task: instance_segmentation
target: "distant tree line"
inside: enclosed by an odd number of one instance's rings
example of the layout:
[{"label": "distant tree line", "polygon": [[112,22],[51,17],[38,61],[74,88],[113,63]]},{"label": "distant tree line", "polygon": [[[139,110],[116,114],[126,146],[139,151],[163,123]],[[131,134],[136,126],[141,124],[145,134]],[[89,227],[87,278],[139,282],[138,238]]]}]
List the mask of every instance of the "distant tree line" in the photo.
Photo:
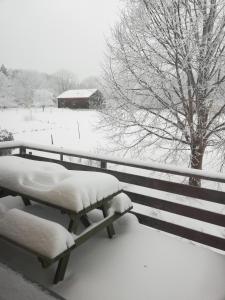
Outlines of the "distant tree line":
[{"label": "distant tree line", "polygon": [[98,80],[94,77],[88,77],[80,83],[73,73],[66,70],[60,70],[53,74],[48,74],[35,71],[15,69],[8,69],[3,63],[0,68],[0,108],[17,107],[42,107],[55,105],[57,96],[61,93],[69,89],[84,88],[98,88]]}]

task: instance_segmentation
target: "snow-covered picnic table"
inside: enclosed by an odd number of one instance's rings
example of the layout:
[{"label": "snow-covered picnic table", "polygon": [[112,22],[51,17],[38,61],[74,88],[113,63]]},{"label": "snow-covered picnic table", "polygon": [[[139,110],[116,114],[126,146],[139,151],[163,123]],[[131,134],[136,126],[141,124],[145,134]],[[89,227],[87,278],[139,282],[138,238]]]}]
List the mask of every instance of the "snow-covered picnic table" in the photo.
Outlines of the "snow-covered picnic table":
[{"label": "snow-covered picnic table", "polygon": [[76,212],[78,212],[104,199],[111,195],[118,193],[121,189],[120,181],[112,175],[99,172],[77,171],[68,170],[62,165],[55,163],[39,161],[35,161],[14,156],[2,156],[0,159],[0,186],[27,195],[70,210]]},{"label": "snow-covered picnic table", "polygon": [[[128,196],[121,192],[120,182],[114,176],[98,172],[76,171],[71,171],[59,164],[49,162],[35,161],[14,156],[5,156],[0,158],[0,188],[7,191],[13,195],[17,194],[21,196],[26,206],[31,204],[31,200],[57,208],[61,211],[68,213],[70,220],[68,230],[61,225],[53,221],[44,219],[17,208],[12,205],[7,203],[7,198],[0,198],[0,237],[5,240],[18,246],[37,256],[44,267],[48,266],[54,262],[59,261],[54,281],[56,283],[63,280],[71,251],[76,247],[88,239],[101,229],[106,228],[110,239],[115,233],[113,226],[113,222],[127,212],[132,209],[132,204]],[[90,224],[86,213],[96,208],[102,209],[103,215],[103,219],[95,224]],[[83,221],[83,224],[88,228],[78,235],[74,235],[77,231],[79,221]]]}]

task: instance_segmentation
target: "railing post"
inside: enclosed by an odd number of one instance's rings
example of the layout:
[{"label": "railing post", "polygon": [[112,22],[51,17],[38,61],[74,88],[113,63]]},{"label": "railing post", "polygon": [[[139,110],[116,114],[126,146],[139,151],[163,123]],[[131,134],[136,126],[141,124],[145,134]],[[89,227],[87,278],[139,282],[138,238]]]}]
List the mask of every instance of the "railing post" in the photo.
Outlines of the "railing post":
[{"label": "railing post", "polygon": [[60,153],[60,161],[63,161],[63,155],[64,154]]},{"label": "railing post", "polygon": [[20,149],[19,152],[20,155],[22,156],[26,154],[26,147],[22,146],[18,149]]},{"label": "railing post", "polygon": [[104,169],[107,169],[107,162],[105,161],[101,161],[100,163],[100,167]]}]

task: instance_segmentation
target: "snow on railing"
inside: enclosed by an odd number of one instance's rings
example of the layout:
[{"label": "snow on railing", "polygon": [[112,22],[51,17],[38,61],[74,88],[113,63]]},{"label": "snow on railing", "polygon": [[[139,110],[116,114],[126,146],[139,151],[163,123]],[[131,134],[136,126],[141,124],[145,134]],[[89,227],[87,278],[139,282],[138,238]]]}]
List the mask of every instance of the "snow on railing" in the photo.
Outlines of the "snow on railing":
[{"label": "snow on railing", "polygon": [[12,141],[8,142],[4,142],[0,143],[0,149],[7,149],[20,148],[40,151],[45,152],[58,154],[65,155],[82,158],[94,160],[102,162],[103,164],[110,163],[149,170],[171,174],[175,175],[186,176],[192,176],[200,178],[206,180],[214,181],[222,183],[225,183],[225,174],[217,172],[211,172],[203,170],[199,170],[188,168],[187,167],[183,168],[168,164],[145,162],[138,160],[123,159],[107,155],[98,155],[91,153],[83,151],[78,151],[71,149],[62,147],[58,147],[53,145],[45,145],[16,141]]}]

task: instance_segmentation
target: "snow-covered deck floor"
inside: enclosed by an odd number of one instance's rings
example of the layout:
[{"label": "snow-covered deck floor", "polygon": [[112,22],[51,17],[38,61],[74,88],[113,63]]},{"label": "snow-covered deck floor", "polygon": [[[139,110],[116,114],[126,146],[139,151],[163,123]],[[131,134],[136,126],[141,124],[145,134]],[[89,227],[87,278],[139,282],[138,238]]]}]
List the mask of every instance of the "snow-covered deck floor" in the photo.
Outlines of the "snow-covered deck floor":
[{"label": "snow-covered deck floor", "polygon": [[[101,232],[74,251],[71,256],[67,273],[64,281],[55,286],[51,285],[54,266],[44,271],[35,258],[1,241],[0,246],[0,261],[21,272],[31,279],[49,287],[68,300],[137,300],[216,300],[225,300],[225,256],[183,240],[146,227],[139,224],[133,215],[127,214],[115,224],[118,235],[110,241],[105,232]],[[39,215],[43,215],[43,209],[33,205],[32,210]],[[60,214],[55,214],[53,218],[64,217]],[[49,209],[45,209],[45,214],[52,214]]]}]

